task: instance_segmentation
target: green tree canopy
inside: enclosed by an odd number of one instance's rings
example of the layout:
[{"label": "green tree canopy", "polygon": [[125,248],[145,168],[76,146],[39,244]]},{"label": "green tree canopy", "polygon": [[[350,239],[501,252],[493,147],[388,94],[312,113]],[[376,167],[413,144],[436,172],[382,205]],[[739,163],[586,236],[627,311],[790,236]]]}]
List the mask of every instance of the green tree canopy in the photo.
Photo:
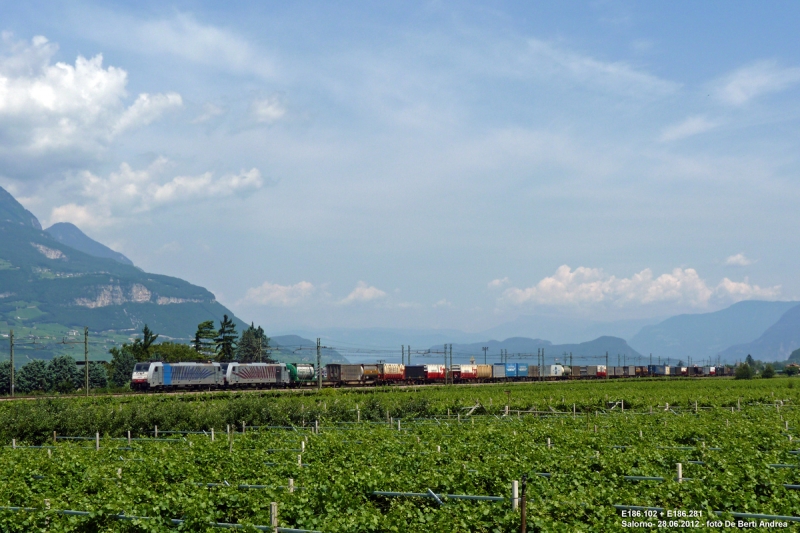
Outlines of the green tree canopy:
[{"label": "green tree canopy", "polygon": [[37,359],[29,362],[22,367],[17,373],[15,377],[16,385],[16,389],[22,392],[27,393],[35,391],[47,391],[51,389],[52,385],[49,378],[48,367],[45,361]]},{"label": "green tree canopy", "polygon": [[767,364],[761,374],[763,378],[772,378],[774,377],[776,373],[774,368],[772,364]]},{"label": "green tree canopy", "polygon": [[756,365],[755,361],[751,355],[749,354],[748,354],[745,360],[745,362],[748,366],[753,367],[757,366]]},{"label": "green tree canopy", "polygon": [[215,337],[217,361],[233,361],[237,343],[237,336],[235,323],[225,314]]},{"label": "green tree canopy", "polygon": [[207,355],[210,355],[214,353],[215,343],[217,332],[214,328],[214,324],[213,319],[199,323],[198,325],[194,340],[192,344],[196,352]]},{"label": "green tree canopy", "polygon": [[10,361],[2,361],[0,364],[0,394],[10,394],[11,368]]},{"label": "green tree canopy", "polygon": [[143,349],[149,358],[151,346],[159,336],[158,334],[154,334],[152,330],[145,324],[142,331],[143,337],[141,342]]},{"label": "green tree canopy", "polygon": [[752,379],[755,374],[754,368],[747,364],[743,364],[736,367],[734,374],[735,379]]},{"label": "green tree canopy", "polygon": [[108,351],[112,355],[110,381],[113,385],[119,387],[125,387],[130,385],[133,369],[138,360],[134,352],[133,346],[128,344],[123,344],[122,348],[113,347]]},{"label": "green tree canopy", "polygon": [[204,359],[202,353],[198,353],[191,345],[168,342],[164,342],[159,344],[151,346],[151,350],[153,357],[159,360],[167,362],[196,361]]},{"label": "green tree canopy", "polygon": [[108,374],[106,366],[104,363],[97,361],[91,361],[89,364],[89,384],[90,388],[106,388],[108,385]]},{"label": "green tree canopy", "polygon": [[52,388],[59,392],[72,392],[83,385],[83,372],[77,368],[75,360],[71,356],[63,355],[52,359],[48,365],[49,382],[52,384]]},{"label": "green tree canopy", "polygon": [[266,336],[262,326],[256,328],[252,322],[249,327],[243,331],[239,340],[236,350],[236,360],[242,362],[274,362],[268,355],[270,339]]}]

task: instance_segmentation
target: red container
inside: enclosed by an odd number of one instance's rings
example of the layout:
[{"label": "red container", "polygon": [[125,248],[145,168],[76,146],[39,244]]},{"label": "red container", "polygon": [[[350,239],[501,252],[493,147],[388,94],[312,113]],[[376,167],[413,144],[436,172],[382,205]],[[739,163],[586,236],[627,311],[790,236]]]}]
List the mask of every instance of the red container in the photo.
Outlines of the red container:
[{"label": "red container", "polygon": [[402,381],[405,377],[405,365],[399,364],[380,364],[379,367],[379,371],[381,380],[386,381]]},{"label": "red container", "polygon": [[430,364],[425,366],[425,375],[428,380],[441,380],[445,379],[445,365]]}]

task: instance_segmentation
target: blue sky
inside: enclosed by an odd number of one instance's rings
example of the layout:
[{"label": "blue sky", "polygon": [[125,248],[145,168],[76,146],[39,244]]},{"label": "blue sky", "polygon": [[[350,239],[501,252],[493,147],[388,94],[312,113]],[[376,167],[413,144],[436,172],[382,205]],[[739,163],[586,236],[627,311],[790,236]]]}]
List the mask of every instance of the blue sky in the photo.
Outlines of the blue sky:
[{"label": "blue sky", "polygon": [[719,309],[742,299],[798,299],[798,137],[800,67],[797,5],[790,3],[669,2],[475,3],[218,3],[33,3],[5,3],[0,27],[0,181],[46,224],[68,220],[148,270],[178,276],[208,288],[245,320],[264,323],[269,331],[339,327],[454,328],[478,332],[528,314],[599,320],[644,319]]}]

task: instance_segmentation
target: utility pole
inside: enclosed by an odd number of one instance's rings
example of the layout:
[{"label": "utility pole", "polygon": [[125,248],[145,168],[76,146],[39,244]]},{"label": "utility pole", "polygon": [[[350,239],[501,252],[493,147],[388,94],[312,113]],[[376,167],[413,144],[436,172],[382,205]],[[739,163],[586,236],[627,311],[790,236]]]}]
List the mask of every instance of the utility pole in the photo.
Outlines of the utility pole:
[{"label": "utility pole", "polygon": [[14,395],[14,334],[13,330],[10,330],[10,364],[11,362],[10,371],[10,389],[11,397],[15,396]]},{"label": "utility pole", "polygon": [[444,348],[443,352],[444,356],[445,378],[445,384],[447,384],[449,370],[447,364],[447,344],[444,344]]},{"label": "utility pole", "polygon": [[[450,364],[451,372],[452,372],[453,363],[452,354],[452,344],[449,345]],[[452,385],[453,383],[453,378],[451,373],[450,382]]]},{"label": "utility pole", "polygon": [[85,377],[85,384],[86,396],[90,395],[89,394],[89,372],[88,349],[88,327],[84,327],[84,355]]},{"label": "utility pole", "polygon": [[484,360],[485,358],[484,364],[487,364],[487,355],[488,347],[483,347],[484,355]]},{"label": "utility pole", "polygon": [[652,357],[652,353],[650,353],[650,360],[649,365],[652,366],[652,361],[653,363]]},{"label": "utility pole", "polygon": [[405,345],[401,345],[401,363],[404,364],[405,364]]},{"label": "utility pole", "polygon": [[317,348],[316,346],[317,354],[317,389],[321,391],[322,385],[322,378],[321,355],[321,349],[320,338],[317,338]]},{"label": "utility pole", "polygon": [[410,365],[411,365],[411,353],[410,344],[407,349],[407,364]]},{"label": "utility pole", "polygon": [[573,365],[573,355],[571,351],[570,353],[570,367],[574,366]]},{"label": "utility pole", "polygon": [[259,337],[259,341],[258,358],[258,362],[262,362],[262,338],[260,334]]},{"label": "utility pole", "polygon": [[540,381],[544,381],[544,367],[546,366],[545,361],[545,349],[541,347],[541,360],[540,373],[539,371],[540,376],[540,378],[539,376]]}]

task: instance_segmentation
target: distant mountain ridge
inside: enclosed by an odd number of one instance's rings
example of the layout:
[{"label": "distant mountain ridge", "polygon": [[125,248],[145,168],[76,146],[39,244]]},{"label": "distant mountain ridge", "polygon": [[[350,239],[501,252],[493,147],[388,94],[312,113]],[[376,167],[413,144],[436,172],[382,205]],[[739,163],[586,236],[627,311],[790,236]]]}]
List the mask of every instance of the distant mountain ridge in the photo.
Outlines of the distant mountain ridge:
[{"label": "distant mountain ridge", "polygon": [[100,258],[105,258],[112,259],[120,263],[133,266],[133,262],[125,256],[94,240],[89,237],[76,226],[70,223],[57,223],[44,230],[47,233],[61,243],[92,256]]},{"label": "distant mountain ridge", "polygon": [[638,351],[660,357],[686,360],[690,357],[698,362],[703,359],[715,360],[717,355],[724,352],[731,346],[748,343],[756,339],[772,326],[790,309],[797,306],[799,302],[743,301],[716,312],[709,313],[677,315],[652,326],[646,326],[629,340],[629,344]]},{"label": "distant mountain ridge", "polygon": [[751,342],[735,345],[721,352],[720,356],[725,362],[743,361],[747,355],[752,355],[756,359],[767,361],[780,361],[788,359],[792,352],[800,347],[800,305],[796,305],[783,314],[777,322],[771,326],[759,337]]},{"label": "distant mountain ridge", "polygon": [[152,274],[113,259],[93,256],[63,243],[41,229],[37,219],[0,187],[0,328],[35,328],[56,331],[42,326],[55,325],[77,329],[87,326],[93,333],[110,331],[138,333],[145,324],[165,338],[188,339],[193,336],[198,323],[208,320],[220,321],[225,314],[232,318],[240,330],[247,326],[229,310],[218,302],[208,290],[174,277]]},{"label": "distant mountain ridge", "polygon": [[[523,354],[526,358],[535,357],[538,350],[544,350],[545,359],[548,364],[556,360],[561,363],[569,362],[568,356],[572,353],[573,363],[577,365],[598,364],[605,364],[605,354],[609,355],[609,365],[616,366],[618,356],[631,364],[644,361],[644,356],[630,347],[625,340],[617,337],[601,336],[594,340],[575,344],[554,344],[546,340],[521,337],[513,337],[503,341],[491,340],[483,342],[467,344],[453,344],[454,359],[456,352],[462,360],[465,356],[473,356],[477,362],[483,363],[483,347],[487,347],[487,362],[497,362],[501,350],[506,350],[509,355],[513,357]],[[443,350],[443,345],[430,347],[430,351]]]}]

